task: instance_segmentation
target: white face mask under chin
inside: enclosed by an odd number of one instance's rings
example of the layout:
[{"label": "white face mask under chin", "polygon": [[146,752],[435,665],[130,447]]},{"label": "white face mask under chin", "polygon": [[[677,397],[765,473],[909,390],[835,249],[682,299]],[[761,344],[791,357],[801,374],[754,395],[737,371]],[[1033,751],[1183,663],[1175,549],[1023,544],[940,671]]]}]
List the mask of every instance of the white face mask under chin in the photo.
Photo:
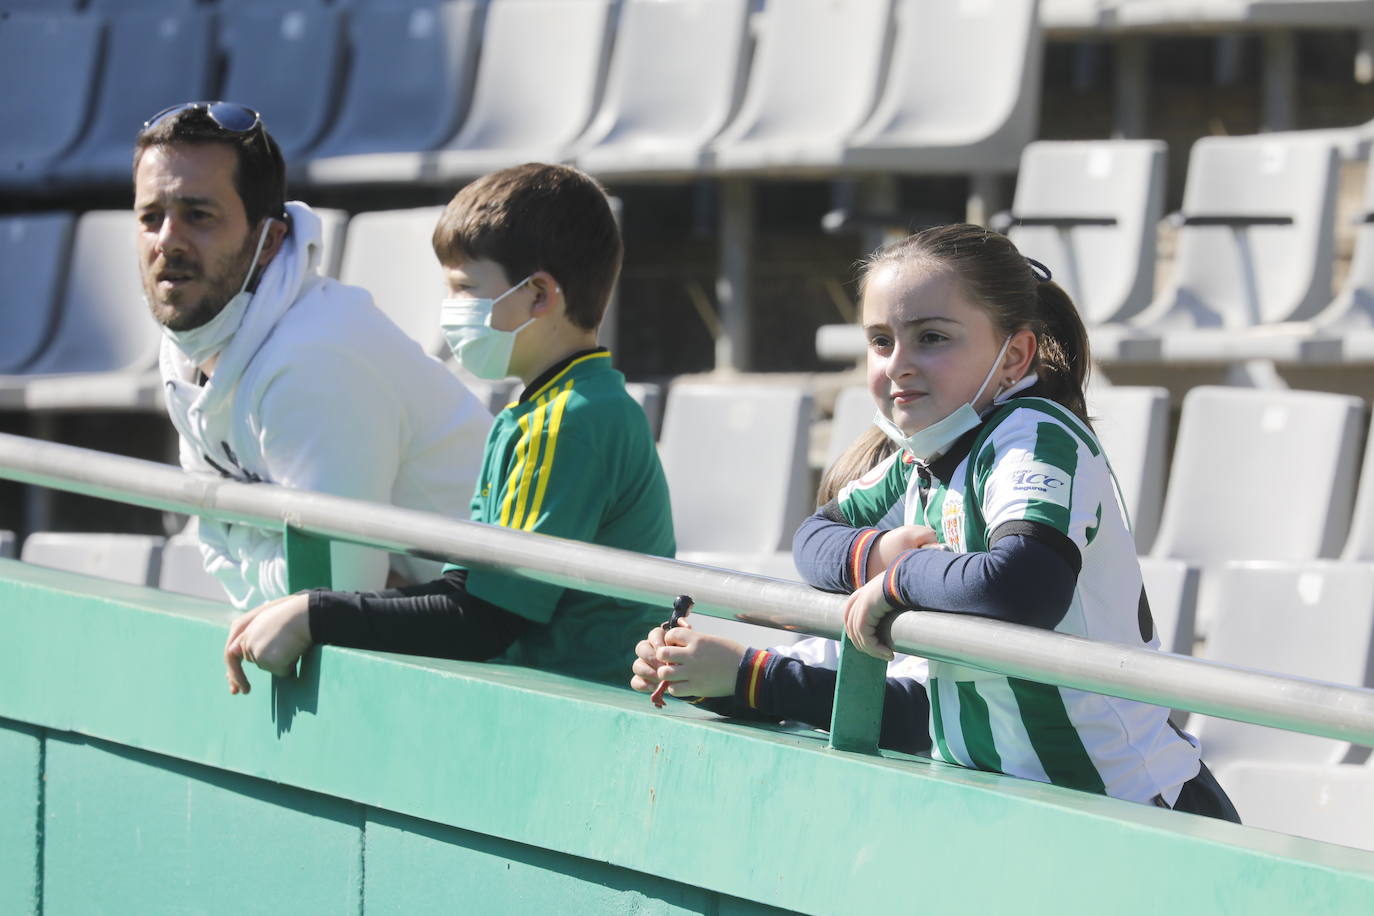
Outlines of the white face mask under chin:
[{"label": "white face mask under chin", "polygon": [[265,243],[272,221],[269,217],[265,222],[240,289],[211,320],[196,328],[175,331],[164,325],[160,325],[163,334],[195,365],[203,366],[224,348],[242,323],[242,318],[254,294],[247,292],[247,287]]},{"label": "white face mask under chin", "polygon": [[441,304],[441,327],[446,339],[460,366],[480,379],[495,380],[506,378],[509,374],[509,364],[516,335],[537,319],[533,316],[513,330],[503,331],[492,328],[490,322],[495,304],[524,286],[535,276],[530,275],[496,298],[445,298]]},{"label": "white face mask under chin", "polygon": [[977,427],[983,421],[973,406],[979,399],[999,367],[1011,340],[1009,336],[1003,343],[993,364],[973,398],[945,417],[908,436],[880,410],[876,412],[874,422],[895,444],[911,453],[918,462],[928,465],[948,450],[951,445],[967,432]]}]

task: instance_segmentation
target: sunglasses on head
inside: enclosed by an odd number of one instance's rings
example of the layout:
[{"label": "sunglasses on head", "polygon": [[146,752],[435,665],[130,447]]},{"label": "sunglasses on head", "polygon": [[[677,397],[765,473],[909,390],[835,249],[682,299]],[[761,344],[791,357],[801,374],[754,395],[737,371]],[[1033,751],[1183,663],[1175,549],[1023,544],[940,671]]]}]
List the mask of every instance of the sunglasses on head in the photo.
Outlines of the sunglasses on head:
[{"label": "sunglasses on head", "polygon": [[202,111],[221,129],[232,134],[248,134],[262,127],[262,119],[257,111],[237,103],[221,101],[200,101],[182,103],[165,108],[144,122],[144,130],[150,129],[168,117],[173,117],[185,111]]}]

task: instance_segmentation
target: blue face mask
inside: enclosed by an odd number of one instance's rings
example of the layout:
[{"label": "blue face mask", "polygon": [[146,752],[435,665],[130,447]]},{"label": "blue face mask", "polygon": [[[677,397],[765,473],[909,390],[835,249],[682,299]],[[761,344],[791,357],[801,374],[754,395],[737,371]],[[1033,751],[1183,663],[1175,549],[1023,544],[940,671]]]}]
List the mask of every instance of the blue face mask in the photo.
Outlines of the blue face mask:
[{"label": "blue face mask", "polygon": [[874,422],[895,444],[911,453],[918,462],[928,465],[947,451],[949,447],[967,432],[977,427],[983,421],[973,406],[979,399],[1000,365],[1010,342],[1009,336],[1004,342],[993,364],[973,398],[942,419],[908,436],[894,423],[879,410],[875,415]]},{"label": "blue face mask", "polygon": [[495,304],[525,285],[535,275],[530,275],[496,298],[445,298],[441,305],[441,327],[448,343],[460,366],[479,379],[496,380],[509,376],[509,364],[516,335],[535,320],[533,316],[512,331],[503,331],[492,328],[490,322]]}]

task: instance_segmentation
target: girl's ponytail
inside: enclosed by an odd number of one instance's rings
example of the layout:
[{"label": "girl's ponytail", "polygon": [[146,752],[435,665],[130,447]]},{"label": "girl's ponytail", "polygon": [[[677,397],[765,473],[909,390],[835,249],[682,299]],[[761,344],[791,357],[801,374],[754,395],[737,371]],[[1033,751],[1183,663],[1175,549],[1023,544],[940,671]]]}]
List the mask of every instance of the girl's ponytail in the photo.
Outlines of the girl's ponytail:
[{"label": "girl's ponytail", "polygon": [[1038,332],[1038,366],[1039,384],[1045,396],[1063,405],[1086,424],[1090,425],[1084,393],[1090,367],[1090,355],[1088,335],[1077,309],[1064,289],[1051,280],[1042,280],[1036,285],[1041,328]]}]

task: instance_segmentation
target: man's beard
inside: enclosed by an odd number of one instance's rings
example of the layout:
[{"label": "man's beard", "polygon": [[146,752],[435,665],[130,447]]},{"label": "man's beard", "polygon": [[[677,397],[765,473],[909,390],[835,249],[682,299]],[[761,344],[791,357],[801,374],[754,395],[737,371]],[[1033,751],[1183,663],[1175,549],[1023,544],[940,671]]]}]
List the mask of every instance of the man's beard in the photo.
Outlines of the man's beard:
[{"label": "man's beard", "polygon": [[[151,313],[158,322],[173,331],[185,331],[203,326],[218,315],[244,284],[256,246],[256,239],[250,234],[239,251],[220,260],[215,271],[207,273],[203,266],[188,258],[161,258],[145,269],[143,276],[144,289]],[[205,293],[194,303],[167,302],[159,296],[158,275],[164,271],[174,273],[189,273],[192,278],[204,281]],[[171,290],[172,298],[184,295],[181,291]]]}]

